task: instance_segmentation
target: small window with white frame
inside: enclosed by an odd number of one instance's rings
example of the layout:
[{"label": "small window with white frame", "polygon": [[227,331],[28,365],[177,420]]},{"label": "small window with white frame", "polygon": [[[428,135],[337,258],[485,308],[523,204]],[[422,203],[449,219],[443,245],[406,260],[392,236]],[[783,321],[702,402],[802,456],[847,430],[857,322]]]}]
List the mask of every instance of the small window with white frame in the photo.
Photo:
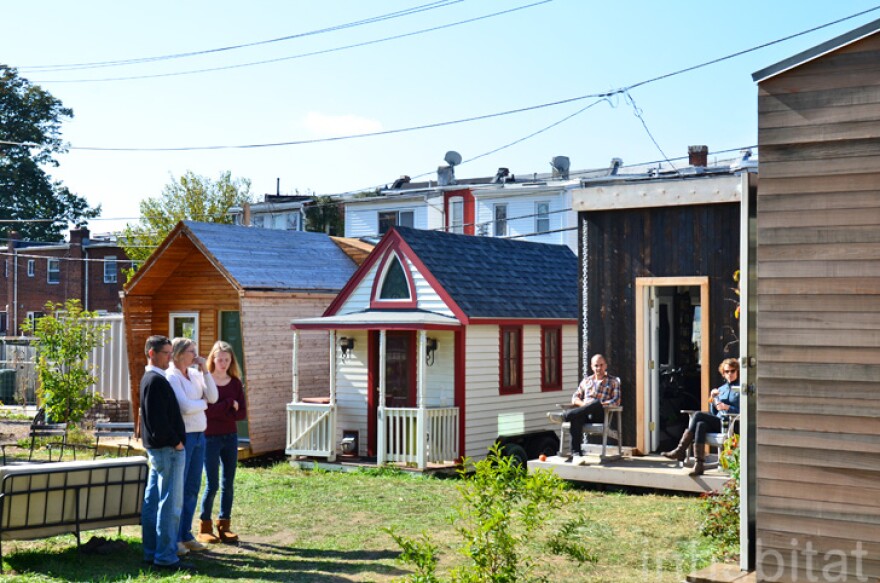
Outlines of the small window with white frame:
[{"label": "small window with white frame", "polygon": [[539,234],[548,233],[550,230],[550,203],[546,201],[540,201],[535,203],[535,233]]},{"label": "small window with white frame", "polygon": [[114,256],[106,256],[104,259],[104,263],[103,280],[105,284],[115,284],[118,280],[118,273],[117,258]]},{"label": "small window with white frame", "polygon": [[171,338],[182,337],[188,338],[194,341],[198,347],[199,312],[171,312],[169,315],[169,335]]},{"label": "small window with white frame", "polygon": [[449,218],[448,231],[454,233],[464,233],[464,201],[462,197],[454,197],[449,199]]},{"label": "small window with white frame", "polygon": [[27,276],[30,277],[34,277],[35,273],[35,261],[34,259],[30,259],[27,263]]},{"label": "small window with white frame", "polygon": [[60,268],[60,259],[47,259],[47,282],[50,284],[59,284],[61,279]]},{"label": "small window with white frame", "polygon": [[504,202],[503,204],[494,204],[494,237],[505,237],[508,235],[507,222],[508,205]]},{"label": "small window with white frame", "polygon": [[414,211],[408,210],[406,211],[380,211],[377,216],[378,222],[379,235],[383,235],[388,232],[391,228],[398,226],[414,228]]}]

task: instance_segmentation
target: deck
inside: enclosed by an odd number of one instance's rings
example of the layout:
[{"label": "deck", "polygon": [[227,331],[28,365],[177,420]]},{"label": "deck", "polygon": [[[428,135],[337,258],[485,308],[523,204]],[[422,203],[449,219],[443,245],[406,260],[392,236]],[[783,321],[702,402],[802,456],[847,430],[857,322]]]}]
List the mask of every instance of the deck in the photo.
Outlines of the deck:
[{"label": "deck", "polygon": [[730,477],[718,469],[707,470],[704,475],[696,477],[689,476],[687,470],[659,455],[651,455],[636,457],[624,457],[616,461],[602,461],[598,455],[586,455],[567,463],[563,457],[551,456],[546,461],[532,460],[528,462],[529,469],[549,469],[561,478],[575,482],[655,489],[682,492],[701,493],[714,490],[720,490]]}]

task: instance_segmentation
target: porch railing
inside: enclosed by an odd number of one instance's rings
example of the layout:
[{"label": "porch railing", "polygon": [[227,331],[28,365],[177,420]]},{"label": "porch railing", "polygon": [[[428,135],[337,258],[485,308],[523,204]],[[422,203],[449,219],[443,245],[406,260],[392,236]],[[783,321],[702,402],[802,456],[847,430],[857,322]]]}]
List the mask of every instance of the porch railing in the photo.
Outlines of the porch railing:
[{"label": "porch railing", "polygon": [[420,410],[416,408],[385,408],[385,427],[386,431],[385,448],[385,461],[411,463],[421,465],[419,453],[420,433],[424,431],[425,450],[423,459],[427,463],[436,463],[456,460],[459,455],[458,407],[430,408],[424,410],[423,430],[420,430],[419,417]]},{"label": "porch railing", "polygon": [[286,455],[301,455],[321,457],[325,457],[330,461],[335,460],[336,451],[335,440],[335,415],[334,406],[330,404],[319,404],[295,402],[287,404],[287,444],[285,449]]}]

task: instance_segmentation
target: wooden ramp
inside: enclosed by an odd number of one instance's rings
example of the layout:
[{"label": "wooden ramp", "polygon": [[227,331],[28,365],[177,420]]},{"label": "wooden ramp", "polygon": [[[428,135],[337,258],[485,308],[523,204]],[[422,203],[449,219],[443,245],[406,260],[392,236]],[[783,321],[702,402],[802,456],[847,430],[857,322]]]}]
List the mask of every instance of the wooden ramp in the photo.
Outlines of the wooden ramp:
[{"label": "wooden ramp", "polygon": [[699,493],[721,489],[730,477],[716,469],[706,471],[704,475],[696,477],[688,476],[688,470],[658,455],[652,455],[637,457],[624,457],[618,460],[602,462],[599,456],[589,455],[575,458],[570,462],[566,462],[564,458],[556,456],[549,457],[546,461],[532,460],[528,462],[528,469],[549,469],[565,480],[589,483]]}]

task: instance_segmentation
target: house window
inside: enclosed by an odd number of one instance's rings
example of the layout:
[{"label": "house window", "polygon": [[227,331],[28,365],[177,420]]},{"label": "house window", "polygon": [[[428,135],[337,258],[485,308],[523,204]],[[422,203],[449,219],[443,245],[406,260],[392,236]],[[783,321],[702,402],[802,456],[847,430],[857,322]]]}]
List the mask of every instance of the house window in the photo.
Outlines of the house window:
[{"label": "house window", "polygon": [[500,332],[501,341],[500,356],[500,380],[499,393],[503,395],[522,393],[522,327],[516,326],[502,326]]},{"label": "house window", "polygon": [[391,261],[382,284],[379,299],[384,300],[398,300],[402,299],[409,300],[410,296],[409,284],[405,274],[404,269],[398,257],[395,256]]},{"label": "house window", "polygon": [[4,274],[7,279],[9,276],[9,264],[10,264],[9,260],[5,260]]},{"label": "house window", "polygon": [[544,201],[535,203],[535,233],[540,234],[549,232],[550,228],[549,206],[550,206],[549,202]]},{"label": "house window", "polygon": [[397,226],[414,228],[414,211],[409,211],[382,211],[378,213],[379,235],[383,235],[388,232],[391,228]]},{"label": "house window", "polygon": [[541,353],[541,385],[542,391],[557,390],[562,390],[561,377],[562,368],[561,363],[561,327],[541,327],[542,342]]},{"label": "house window", "polygon": [[47,282],[50,284],[56,284],[60,283],[60,259],[47,259]]},{"label": "house window", "polygon": [[8,315],[6,311],[0,313],[0,333],[6,336],[7,330]]},{"label": "house window", "polygon": [[448,232],[464,234],[464,201],[462,197],[456,197],[449,199],[449,219]]},{"label": "house window", "polygon": [[198,347],[199,312],[172,312],[169,316],[169,325],[170,335],[172,338],[181,337],[185,337],[194,341]]},{"label": "house window", "polygon": [[115,256],[104,257],[104,273],[103,280],[105,284],[113,284],[117,283],[117,260]]},{"label": "house window", "polygon": [[508,235],[507,222],[507,204],[494,204],[494,236],[499,237],[504,237]]},{"label": "house window", "polygon": [[41,311],[34,311],[32,312],[27,312],[28,328],[33,335],[36,329],[36,321],[45,316],[45,313]]},{"label": "house window", "polygon": [[30,277],[34,277],[35,271],[35,260],[31,259],[29,259],[27,265],[27,276]]}]

